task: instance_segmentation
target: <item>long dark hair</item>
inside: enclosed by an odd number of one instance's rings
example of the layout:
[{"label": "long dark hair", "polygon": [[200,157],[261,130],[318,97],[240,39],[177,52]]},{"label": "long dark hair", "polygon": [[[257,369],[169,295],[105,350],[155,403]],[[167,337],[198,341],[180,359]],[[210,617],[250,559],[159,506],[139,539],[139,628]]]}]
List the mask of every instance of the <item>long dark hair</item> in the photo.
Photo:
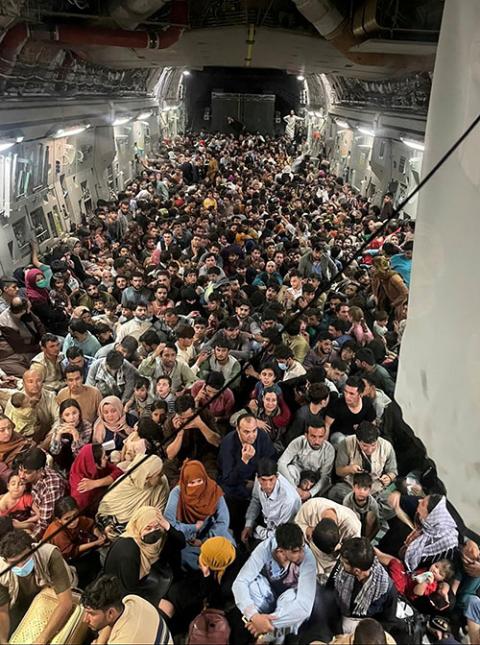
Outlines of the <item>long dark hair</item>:
[{"label": "long dark hair", "polygon": [[79,420],[78,427],[81,427],[83,425],[83,421],[82,410],[77,400],[69,398],[65,400],[60,404],[59,411],[59,416],[62,420],[62,414],[67,408],[72,407],[76,408],[79,412]]}]

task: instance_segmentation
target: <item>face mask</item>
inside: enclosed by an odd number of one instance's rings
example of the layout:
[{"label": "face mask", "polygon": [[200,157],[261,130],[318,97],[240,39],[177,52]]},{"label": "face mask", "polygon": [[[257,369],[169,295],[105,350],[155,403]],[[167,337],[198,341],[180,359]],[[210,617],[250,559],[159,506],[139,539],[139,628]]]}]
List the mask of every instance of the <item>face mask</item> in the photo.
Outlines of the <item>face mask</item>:
[{"label": "face mask", "polygon": [[17,576],[21,577],[25,577],[31,574],[34,568],[35,562],[33,556],[26,561],[22,567],[16,566],[12,567],[12,572]]},{"label": "face mask", "polygon": [[46,279],[42,279],[36,283],[36,286],[39,288],[46,288],[48,287],[48,283]]},{"label": "face mask", "polygon": [[142,537],[142,541],[146,544],[150,544],[148,545],[154,544],[160,540],[162,535],[162,530],[158,529],[148,533]]},{"label": "face mask", "polygon": [[279,369],[283,371],[286,371],[287,369],[287,365],[284,363],[277,363]]}]

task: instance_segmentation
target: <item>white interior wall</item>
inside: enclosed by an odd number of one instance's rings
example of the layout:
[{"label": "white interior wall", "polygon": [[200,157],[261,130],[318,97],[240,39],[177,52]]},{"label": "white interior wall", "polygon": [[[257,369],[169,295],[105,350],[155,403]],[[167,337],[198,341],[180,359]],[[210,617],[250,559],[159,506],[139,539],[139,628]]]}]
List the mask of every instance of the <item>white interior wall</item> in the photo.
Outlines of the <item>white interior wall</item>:
[{"label": "white interior wall", "polygon": [[[58,235],[69,230],[72,222],[80,223],[82,217],[94,208],[98,199],[109,199],[113,196],[110,189],[118,192],[134,175],[133,157],[134,143],[143,155],[157,146],[160,133],[155,102],[150,99],[140,101],[121,102],[121,112],[134,114],[143,108],[152,110],[152,115],[141,121],[132,121],[124,126],[113,127],[107,124],[115,113],[115,106],[110,103],[96,101],[91,104],[62,106],[48,103],[38,104],[36,111],[28,104],[8,109],[4,103],[0,108],[2,131],[20,132],[25,135],[25,141],[0,154],[0,270],[3,275],[26,263],[31,253],[27,242],[37,236],[33,220],[42,221],[43,231],[38,241],[42,250]],[[48,171],[42,179],[32,183],[26,193],[16,189],[20,179],[34,172],[40,157],[48,161]],[[58,129],[90,123],[90,128],[74,136],[58,138],[52,136]]]},{"label": "white interior wall", "polygon": [[[422,440],[438,466],[439,474],[446,485],[449,498],[461,513],[466,525],[480,534],[480,396],[480,333],[478,327],[480,304],[478,277],[480,273],[480,219],[479,215],[480,181],[478,154],[480,147],[480,129],[478,125],[468,138],[422,190],[419,197],[408,320],[401,351],[396,395],[407,421]],[[423,174],[430,170],[480,112],[480,3],[476,0],[446,0],[435,68],[427,127]]]}]

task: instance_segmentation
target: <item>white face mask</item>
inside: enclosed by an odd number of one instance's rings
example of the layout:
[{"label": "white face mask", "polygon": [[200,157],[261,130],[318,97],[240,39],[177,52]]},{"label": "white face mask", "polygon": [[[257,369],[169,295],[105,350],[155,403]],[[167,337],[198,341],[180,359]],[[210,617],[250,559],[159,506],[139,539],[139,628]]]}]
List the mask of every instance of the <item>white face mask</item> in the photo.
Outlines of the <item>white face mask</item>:
[{"label": "white face mask", "polygon": [[278,366],[280,370],[285,371],[286,371],[288,367],[286,363],[277,363]]}]

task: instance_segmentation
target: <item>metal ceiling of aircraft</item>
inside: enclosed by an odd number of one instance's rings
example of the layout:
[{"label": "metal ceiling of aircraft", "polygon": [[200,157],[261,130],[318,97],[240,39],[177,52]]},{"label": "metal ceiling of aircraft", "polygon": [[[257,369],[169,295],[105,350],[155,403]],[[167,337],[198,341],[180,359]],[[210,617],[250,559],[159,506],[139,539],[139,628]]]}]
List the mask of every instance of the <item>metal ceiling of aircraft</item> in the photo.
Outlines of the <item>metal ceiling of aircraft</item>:
[{"label": "metal ceiling of aircraft", "polygon": [[[44,93],[58,92],[58,81],[69,80],[59,87],[74,93],[75,72],[97,74],[99,83],[92,83],[96,93],[101,92],[101,80],[121,70],[132,73],[136,70],[149,74],[151,79],[158,79],[159,70],[166,67],[199,69],[212,66],[239,67],[246,66],[281,69],[294,74],[324,74],[336,78],[378,81],[432,72],[443,0],[331,0],[38,0],[0,0],[0,25],[5,29],[0,45],[0,93],[15,96],[29,94],[29,74],[34,76],[40,94],[42,77],[50,79]],[[138,91],[142,75],[124,82],[129,91]]]}]

